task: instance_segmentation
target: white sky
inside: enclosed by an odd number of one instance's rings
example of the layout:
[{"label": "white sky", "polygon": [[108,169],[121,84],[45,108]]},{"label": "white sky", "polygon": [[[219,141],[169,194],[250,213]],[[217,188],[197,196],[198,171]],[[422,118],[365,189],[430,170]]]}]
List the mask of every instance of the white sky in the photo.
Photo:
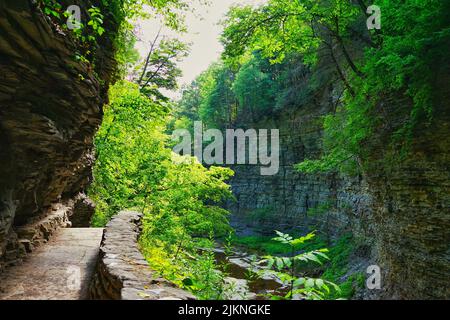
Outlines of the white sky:
[{"label": "white sky", "polygon": [[[197,4],[193,4],[194,10],[186,14],[187,33],[178,35],[164,28],[161,34],[173,37],[175,37],[186,43],[191,43],[190,52],[189,56],[180,62],[179,66],[184,75],[179,80],[180,87],[191,82],[213,62],[218,59],[223,49],[219,39],[222,29],[218,23],[222,20],[232,5],[237,4],[245,4],[258,5],[266,2],[268,0],[210,0],[211,4],[207,6]],[[142,41],[136,46],[143,57],[149,49],[148,42],[152,41],[155,37],[159,28],[159,22],[152,20],[139,23],[139,30],[138,34]],[[165,93],[170,97],[175,98],[179,97],[179,93]]]}]

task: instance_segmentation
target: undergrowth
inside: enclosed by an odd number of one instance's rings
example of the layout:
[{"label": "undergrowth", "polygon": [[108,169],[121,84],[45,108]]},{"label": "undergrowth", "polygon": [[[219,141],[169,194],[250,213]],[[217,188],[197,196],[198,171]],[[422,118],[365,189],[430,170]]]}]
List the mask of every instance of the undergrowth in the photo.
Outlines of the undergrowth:
[{"label": "undergrowth", "polygon": [[[364,285],[364,275],[361,273],[355,273],[348,275],[349,269],[350,258],[355,249],[355,242],[352,234],[345,234],[335,241],[333,245],[329,246],[323,236],[317,236],[309,241],[296,246],[296,251],[301,252],[306,252],[316,250],[321,248],[328,247],[329,249],[328,255],[329,259],[320,270],[310,270],[310,272],[316,272],[320,273],[323,279],[338,284],[341,290],[339,293],[333,291],[325,297],[328,299],[351,299],[355,292],[355,289]],[[260,236],[247,236],[245,237],[237,237],[232,241],[237,246],[242,246],[247,249],[255,251],[263,255],[280,255],[288,253],[290,249],[283,244],[273,240],[272,237]]]}]

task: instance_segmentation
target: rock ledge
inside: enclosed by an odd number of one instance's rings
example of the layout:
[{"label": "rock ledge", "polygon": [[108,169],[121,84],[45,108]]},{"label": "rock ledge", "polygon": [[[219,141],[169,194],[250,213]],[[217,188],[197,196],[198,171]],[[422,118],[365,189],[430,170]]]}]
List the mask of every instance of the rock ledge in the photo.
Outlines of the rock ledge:
[{"label": "rock ledge", "polygon": [[121,212],[109,222],[105,229],[100,249],[99,259],[96,270],[90,289],[90,295],[92,299],[111,300],[193,300],[196,298],[189,293],[178,288],[173,284],[164,279],[156,277],[139,250],[138,245],[138,239],[140,232],[140,221],[143,215],[136,212],[126,211]]}]

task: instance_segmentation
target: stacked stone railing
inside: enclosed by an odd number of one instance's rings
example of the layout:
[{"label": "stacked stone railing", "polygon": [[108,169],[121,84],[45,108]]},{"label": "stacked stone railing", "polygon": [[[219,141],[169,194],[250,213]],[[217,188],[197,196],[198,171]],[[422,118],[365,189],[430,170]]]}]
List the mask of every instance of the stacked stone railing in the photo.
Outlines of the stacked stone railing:
[{"label": "stacked stone railing", "polygon": [[105,228],[100,250],[99,260],[97,264],[96,271],[90,287],[90,293],[91,299],[102,300],[193,300],[196,298],[189,293],[178,288],[173,284],[166,280],[156,276],[139,250],[138,241],[141,229],[141,222],[142,214],[130,211],[123,211],[113,218]]}]

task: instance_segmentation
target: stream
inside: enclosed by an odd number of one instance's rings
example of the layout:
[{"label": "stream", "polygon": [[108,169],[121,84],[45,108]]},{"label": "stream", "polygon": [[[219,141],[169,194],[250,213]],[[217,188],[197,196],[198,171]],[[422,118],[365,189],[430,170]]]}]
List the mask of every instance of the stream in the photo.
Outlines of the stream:
[{"label": "stream", "polygon": [[217,248],[214,250],[217,263],[221,265],[227,265],[225,270],[228,275],[225,279],[226,287],[227,289],[224,295],[225,300],[267,300],[273,295],[284,296],[287,290],[279,279],[273,276],[267,276],[259,277],[255,275],[256,272],[262,270],[262,268],[255,265],[255,261],[263,260],[262,258],[245,252],[235,251],[229,256],[226,255],[223,248]]}]

